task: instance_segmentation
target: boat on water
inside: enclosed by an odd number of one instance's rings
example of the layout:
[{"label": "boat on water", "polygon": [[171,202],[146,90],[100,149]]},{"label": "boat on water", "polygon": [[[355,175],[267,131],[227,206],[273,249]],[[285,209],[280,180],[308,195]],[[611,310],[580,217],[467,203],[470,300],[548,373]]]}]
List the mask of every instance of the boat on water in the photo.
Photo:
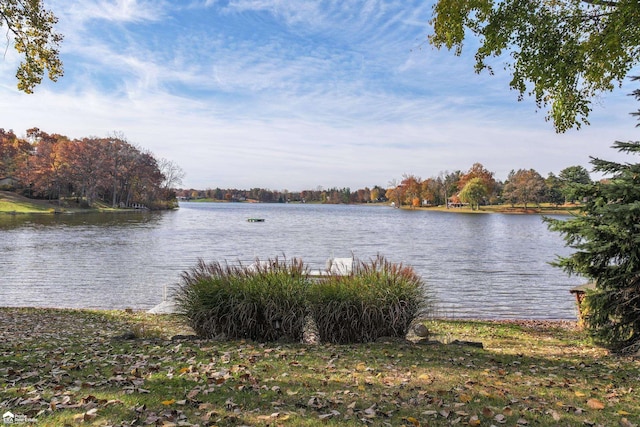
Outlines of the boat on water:
[{"label": "boat on water", "polygon": [[247,221],[250,222],[265,222],[265,219],[263,218],[248,218]]}]

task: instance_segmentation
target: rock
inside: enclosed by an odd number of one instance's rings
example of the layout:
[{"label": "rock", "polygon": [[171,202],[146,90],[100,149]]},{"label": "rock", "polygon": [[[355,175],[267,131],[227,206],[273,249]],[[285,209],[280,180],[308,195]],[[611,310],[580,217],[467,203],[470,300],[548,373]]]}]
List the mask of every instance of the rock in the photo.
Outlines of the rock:
[{"label": "rock", "polygon": [[320,337],[318,328],[314,318],[310,315],[306,315],[304,321],[303,332],[302,343],[307,344],[315,345],[320,344]]},{"label": "rock", "polygon": [[413,331],[416,336],[421,338],[425,338],[429,337],[430,333],[430,332],[427,327],[423,324],[419,323],[413,326]]}]

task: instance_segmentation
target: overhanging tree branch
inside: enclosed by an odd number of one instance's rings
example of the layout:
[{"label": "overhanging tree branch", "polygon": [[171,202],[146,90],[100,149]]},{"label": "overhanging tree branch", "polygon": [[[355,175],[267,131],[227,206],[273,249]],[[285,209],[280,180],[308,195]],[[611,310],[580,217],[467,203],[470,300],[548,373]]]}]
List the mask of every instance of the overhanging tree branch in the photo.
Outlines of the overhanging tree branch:
[{"label": "overhanging tree branch", "polygon": [[32,93],[36,85],[41,84],[45,71],[51,80],[55,81],[63,75],[63,68],[58,49],[63,37],[54,31],[54,27],[57,23],[57,19],[52,12],[45,10],[41,0],[24,1],[20,0],[0,0],[0,26],[7,25],[7,45],[11,42],[10,34],[13,34],[14,48],[23,58],[17,70],[18,88],[27,93]]},{"label": "overhanging tree branch", "polygon": [[478,37],[480,45],[476,52],[476,73],[484,70],[493,71],[487,61],[492,58],[506,58],[506,68],[513,75],[509,86],[519,92],[519,100],[529,95],[534,98],[538,108],[548,108],[547,119],[552,120],[558,133],[586,124],[591,108],[591,99],[602,92],[610,91],[624,79],[633,66],[640,63],[640,3],[636,0],[592,1],[559,0],[551,2],[544,0],[475,0],[462,2],[458,0],[438,0],[434,6],[432,23],[434,32],[429,37],[429,42],[437,48],[454,49],[456,56],[461,54],[464,40],[471,33]]}]

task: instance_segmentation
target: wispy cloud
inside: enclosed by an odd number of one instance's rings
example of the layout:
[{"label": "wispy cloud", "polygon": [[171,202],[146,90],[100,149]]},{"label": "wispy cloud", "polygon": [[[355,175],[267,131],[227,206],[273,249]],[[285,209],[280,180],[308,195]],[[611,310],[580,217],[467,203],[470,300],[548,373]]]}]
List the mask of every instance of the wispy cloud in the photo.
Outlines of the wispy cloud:
[{"label": "wispy cloud", "polygon": [[67,74],[58,84],[44,83],[32,97],[16,92],[14,76],[17,56],[12,53],[0,64],[0,126],[20,132],[32,127],[76,137],[122,131],[131,141],[180,164],[187,173],[186,185],[198,188],[223,187],[313,188],[318,185],[360,187],[385,184],[407,172],[427,178],[444,170],[466,169],[479,161],[503,180],[511,169],[534,168],[544,175],[574,164],[587,165],[589,154],[605,157],[613,140],[638,133],[626,112],[637,108],[623,89],[605,97],[592,116],[592,128],[557,136],[531,101],[516,103],[516,94],[508,91],[508,75],[475,75],[471,51],[459,58],[424,45],[431,4],[420,1],[347,0],[343,1],[251,0],[193,0],[181,2],[129,0],[66,2],[54,0],[51,7],[60,17],[60,30],[66,35],[62,51]]},{"label": "wispy cloud", "polygon": [[75,24],[97,20],[102,20],[112,22],[116,22],[137,23],[147,21],[158,21],[164,18],[165,1],[159,0],[86,0],[79,2],[71,2],[59,0],[52,0],[52,8],[56,14],[64,16]]}]

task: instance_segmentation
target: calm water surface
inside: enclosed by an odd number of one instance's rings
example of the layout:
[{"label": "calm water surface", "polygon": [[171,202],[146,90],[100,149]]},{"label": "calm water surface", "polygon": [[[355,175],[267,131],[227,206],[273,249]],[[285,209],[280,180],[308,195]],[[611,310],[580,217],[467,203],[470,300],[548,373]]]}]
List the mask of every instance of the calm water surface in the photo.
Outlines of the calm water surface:
[{"label": "calm water surface", "polygon": [[[401,210],[384,207],[328,205],[181,203],[180,209],[172,212],[151,213],[39,216],[0,216],[0,306],[149,309],[161,301],[163,289],[179,282],[181,273],[195,265],[198,259],[250,263],[257,257],[263,259],[279,256],[302,258],[313,269],[323,268],[328,257],[355,257],[365,260],[382,253],[391,261],[409,263],[420,273],[437,298],[442,315],[459,317],[575,319],[574,301],[568,290],[584,281],[549,265],[557,256],[570,254],[559,235],[549,232],[538,215],[463,214]],[[251,223],[245,220],[251,217],[265,218],[265,222]]]}]

